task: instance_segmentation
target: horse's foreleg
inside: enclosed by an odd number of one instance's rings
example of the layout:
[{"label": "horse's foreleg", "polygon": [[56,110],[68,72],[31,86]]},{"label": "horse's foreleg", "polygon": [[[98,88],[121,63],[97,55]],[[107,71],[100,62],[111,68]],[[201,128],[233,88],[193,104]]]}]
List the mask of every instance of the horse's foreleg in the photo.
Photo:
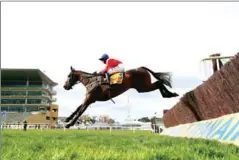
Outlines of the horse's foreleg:
[{"label": "horse's foreleg", "polygon": [[77,108],[70,116],[65,119],[65,122],[69,122],[75,115],[79,110],[80,109],[82,105],[81,105],[78,107]]},{"label": "horse's foreleg", "polygon": [[69,128],[69,127],[74,125],[82,114],[83,114],[86,109],[87,109],[88,105],[82,105],[82,106],[71,122],[65,126],[65,128]]},{"label": "horse's foreleg", "polygon": [[84,99],[84,103],[82,103],[81,108],[80,106],[78,110],[77,108],[78,111],[72,121],[65,126],[65,128],[69,128],[69,127],[74,125],[80,116],[83,114],[90,104],[91,104],[95,101],[90,100],[90,96],[87,96],[85,100]]}]

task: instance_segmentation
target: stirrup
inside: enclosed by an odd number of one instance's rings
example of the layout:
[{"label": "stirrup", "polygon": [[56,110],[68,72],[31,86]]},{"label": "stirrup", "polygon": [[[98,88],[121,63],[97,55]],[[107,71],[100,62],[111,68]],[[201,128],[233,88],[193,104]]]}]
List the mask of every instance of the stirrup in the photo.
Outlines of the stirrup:
[{"label": "stirrup", "polygon": [[106,83],[110,85],[110,78],[108,73],[105,73],[106,81]]}]

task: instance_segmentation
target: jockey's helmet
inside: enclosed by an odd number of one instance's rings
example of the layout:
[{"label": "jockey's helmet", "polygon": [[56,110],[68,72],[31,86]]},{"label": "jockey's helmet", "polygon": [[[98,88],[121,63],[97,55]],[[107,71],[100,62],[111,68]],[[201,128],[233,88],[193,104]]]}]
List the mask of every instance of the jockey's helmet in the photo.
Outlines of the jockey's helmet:
[{"label": "jockey's helmet", "polygon": [[107,61],[105,60],[109,59],[108,53],[107,55],[106,53],[104,54],[98,59],[102,61]]}]

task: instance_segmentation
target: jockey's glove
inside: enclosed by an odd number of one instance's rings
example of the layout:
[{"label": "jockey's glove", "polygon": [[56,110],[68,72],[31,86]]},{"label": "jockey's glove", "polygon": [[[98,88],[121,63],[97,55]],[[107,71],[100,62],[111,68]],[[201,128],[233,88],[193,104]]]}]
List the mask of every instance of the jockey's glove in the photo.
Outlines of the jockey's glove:
[{"label": "jockey's glove", "polygon": [[97,75],[104,76],[106,74],[99,72],[98,72],[94,71],[96,72],[91,73],[96,76]]},{"label": "jockey's glove", "polygon": [[95,72],[91,73],[94,75],[97,75],[98,74],[96,70]]}]

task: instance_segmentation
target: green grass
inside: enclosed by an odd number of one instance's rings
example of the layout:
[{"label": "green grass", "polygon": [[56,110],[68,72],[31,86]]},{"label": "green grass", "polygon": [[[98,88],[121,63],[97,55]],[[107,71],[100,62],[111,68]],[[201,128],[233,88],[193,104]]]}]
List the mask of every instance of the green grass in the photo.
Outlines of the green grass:
[{"label": "green grass", "polygon": [[153,134],[147,131],[137,131],[133,134],[132,131],[112,131],[112,134],[108,131],[95,131],[67,130],[66,131],[62,130],[29,130],[25,132],[21,130],[2,130],[2,160],[182,160],[223,160],[239,160],[239,148],[233,145],[223,144],[219,142],[200,139],[175,138]]}]

